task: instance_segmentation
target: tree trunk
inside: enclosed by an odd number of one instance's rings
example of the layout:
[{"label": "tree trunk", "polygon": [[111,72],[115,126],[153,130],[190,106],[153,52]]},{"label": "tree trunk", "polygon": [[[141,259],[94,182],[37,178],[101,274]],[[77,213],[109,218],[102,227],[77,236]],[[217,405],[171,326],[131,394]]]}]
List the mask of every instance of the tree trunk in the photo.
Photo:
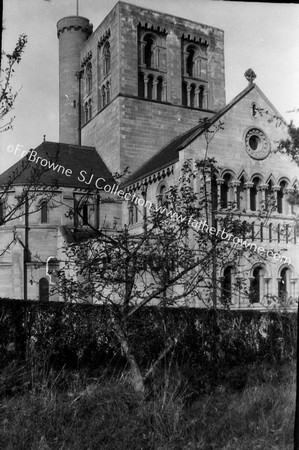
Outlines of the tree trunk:
[{"label": "tree trunk", "polygon": [[132,352],[125,332],[122,328],[120,324],[119,325],[116,320],[114,322],[116,334],[119,341],[122,349],[129,364],[131,369],[132,380],[132,384],[136,392],[143,395],[145,391],[144,380],[142,376],[141,371],[135,357]]}]

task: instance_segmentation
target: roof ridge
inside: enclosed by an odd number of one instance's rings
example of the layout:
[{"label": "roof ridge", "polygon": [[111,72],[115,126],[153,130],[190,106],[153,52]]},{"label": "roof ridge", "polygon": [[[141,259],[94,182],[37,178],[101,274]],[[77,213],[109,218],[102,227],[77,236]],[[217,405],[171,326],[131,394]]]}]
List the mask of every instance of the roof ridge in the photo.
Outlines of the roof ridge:
[{"label": "roof ridge", "polygon": [[[132,173],[131,177],[124,181],[123,186],[127,186],[136,182],[139,178],[143,178],[157,171],[157,168],[149,170],[148,172],[142,173],[142,169],[149,165],[156,158],[157,158],[178,140],[182,140],[182,143],[177,146],[176,150],[181,150],[194,141],[197,137],[201,135],[205,128],[204,123],[198,123],[198,124],[180,134],[173,139],[166,145],[158,151],[141,166],[134,172]],[[226,105],[216,113],[212,116],[208,118],[207,122],[210,126],[219,119],[228,111],[249,92],[256,87],[255,83],[250,83],[236,96]],[[169,165],[179,159],[178,153],[174,158],[170,159],[167,165]],[[159,166],[159,169],[166,167],[166,164]],[[187,136],[186,140],[183,139]]]}]

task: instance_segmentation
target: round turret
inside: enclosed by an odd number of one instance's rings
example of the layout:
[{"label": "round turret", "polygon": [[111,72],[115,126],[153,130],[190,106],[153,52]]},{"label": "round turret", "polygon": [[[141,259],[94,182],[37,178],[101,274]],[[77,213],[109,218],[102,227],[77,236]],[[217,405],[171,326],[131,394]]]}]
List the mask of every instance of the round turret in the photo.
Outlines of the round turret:
[{"label": "round turret", "polygon": [[57,34],[59,41],[59,141],[64,143],[75,144],[79,144],[78,132],[79,120],[79,110],[80,106],[79,97],[79,84],[78,75],[80,72],[80,52],[81,48],[84,43],[92,33],[92,26],[87,18],[76,16],[69,16],[59,20],[57,24]]}]

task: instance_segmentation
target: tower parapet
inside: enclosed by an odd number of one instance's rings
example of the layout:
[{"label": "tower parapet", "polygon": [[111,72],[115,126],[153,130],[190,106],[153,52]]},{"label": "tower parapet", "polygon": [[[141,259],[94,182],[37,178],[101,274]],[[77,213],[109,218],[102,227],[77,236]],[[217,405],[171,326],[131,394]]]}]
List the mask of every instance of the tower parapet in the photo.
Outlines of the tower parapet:
[{"label": "tower parapet", "polygon": [[73,144],[80,144],[78,131],[80,111],[79,90],[79,83],[78,74],[80,71],[80,51],[82,46],[92,33],[92,25],[87,18],[79,16],[69,16],[59,20],[57,24],[57,34],[59,41],[59,141],[64,143]]}]

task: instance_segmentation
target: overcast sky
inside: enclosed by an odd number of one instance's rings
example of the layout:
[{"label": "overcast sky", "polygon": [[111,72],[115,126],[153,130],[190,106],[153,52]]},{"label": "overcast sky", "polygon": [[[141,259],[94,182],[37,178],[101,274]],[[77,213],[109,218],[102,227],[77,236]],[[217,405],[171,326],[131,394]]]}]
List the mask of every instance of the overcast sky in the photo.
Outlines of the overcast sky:
[{"label": "overcast sky", "polygon": [[[250,66],[257,75],[256,83],[287,121],[294,120],[299,127],[299,113],[287,113],[299,107],[299,4],[255,3],[203,0],[132,0],[130,3],[182,17],[223,29],[225,33],[226,97],[227,103],[242,90],[247,84],[243,74]],[[8,153],[7,145],[22,145],[25,150],[36,147],[42,142],[44,133],[47,140],[58,141],[58,41],[56,31],[56,23],[61,17],[76,14],[76,0],[4,0],[4,17],[3,48],[7,52],[12,51],[19,34],[24,33],[28,34],[28,44],[21,62],[17,67],[12,86],[22,88],[15,104],[14,114],[16,117],[13,130],[0,134],[0,173],[16,161],[19,157]],[[103,19],[116,4],[116,0],[79,0],[79,15],[89,18],[96,29]]]}]

